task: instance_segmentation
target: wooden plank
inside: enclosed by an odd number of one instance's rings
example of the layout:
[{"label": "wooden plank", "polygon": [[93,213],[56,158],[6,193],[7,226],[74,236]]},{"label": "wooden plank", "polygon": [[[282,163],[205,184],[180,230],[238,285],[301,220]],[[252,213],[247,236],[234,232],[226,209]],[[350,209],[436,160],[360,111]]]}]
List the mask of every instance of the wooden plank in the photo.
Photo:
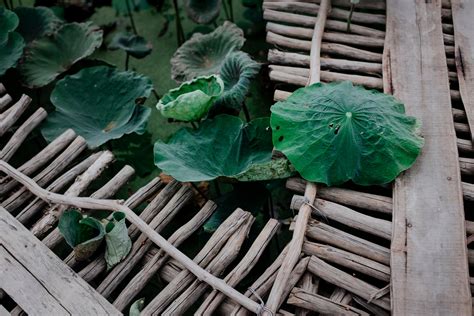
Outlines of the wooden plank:
[{"label": "wooden plank", "polygon": [[459,89],[464,106],[471,134],[471,139],[474,143],[474,28],[472,22],[474,15],[474,1],[470,0],[451,0],[452,14],[454,31],[455,53],[455,62],[459,85]]},{"label": "wooden plank", "polygon": [[[59,315],[66,314],[83,315],[122,315],[119,311],[67,266],[59,258],[37,239],[8,212],[0,206],[0,244],[1,248],[0,259],[0,287],[13,297],[29,315]],[[53,309],[58,312],[43,313],[39,311],[37,302],[44,300],[46,304],[45,308]],[[26,282],[11,282],[11,278],[16,279],[17,275],[20,279],[31,278]],[[9,259],[12,263],[7,265],[3,262]],[[12,268],[20,274],[11,274]],[[46,292],[49,296],[42,295]]]},{"label": "wooden plank", "polygon": [[422,133],[425,139],[425,145],[419,158],[412,168],[397,178],[394,187],[393,235],[391,247],[391,285],[392,311],[394,315],[471,315],[471,298],[468,269],[461,182],[455,133],[452,115],[447,65],[444,48],[441,20],[441,4],[440,0],[426,1],[407,1],[387,0],[387,35],[384,56],[384,79],[385,91],[393,94],[405,103],[407,113],[423,120]]}]

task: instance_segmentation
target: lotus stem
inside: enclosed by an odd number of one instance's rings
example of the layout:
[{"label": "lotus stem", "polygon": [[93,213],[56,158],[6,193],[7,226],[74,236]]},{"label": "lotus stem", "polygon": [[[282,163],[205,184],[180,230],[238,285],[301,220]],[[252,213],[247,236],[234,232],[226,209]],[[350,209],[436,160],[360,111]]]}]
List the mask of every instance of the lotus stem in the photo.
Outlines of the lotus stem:
[{"label": "lotus stem", "polygon": [[350,33],[351,21],[353,13],[355,6],[355,4],[351,3],[349,15],[347,21],[347,28],[346,32],[349,33]]},{"label": "lotus stem", "polygon": [[224,1],[222,2],[224,10],[224,11],[226,18],[226,20],[230,20],[230,17],[226,1]]},{"label": "lotus stem", "polygon": [[181,22],[179,13],[179,9],[178,5],[177,0],[173,0],[173,5],[175,13],[176,25],[177,38],[178,46],[180,46],[184,43],[185,39],[184,32]]},{"label": "lotus stem", "polygon": [[251,118],[250,113],[248,107],[247,107],[245,102],[243,102],[242,106],[246,121],[247,121],[247,123],[251,121]]},{"label": "lotus stem", "polygon": [[213,182],[217,196],[220,197],[222,195],[221,192],[220,187],[218,183],[218,180],[216,179],[214,179]]},{"label": "lotus stem", "polygon": [[230,17],[231,22],[234,22],[234,14],[233,9],[232,0],[228,0],[228,5],[229,9]]},{"label": "lotus stem", "polygon": [[7,9],[10,9],[10,4],[9,6],[8,0],[3,0],[4,4]]},{"label": "lotus stem", "polygon": [[194,182],[190,182],[191,186],[197,191],[199,195],[205,199],[207,202],[208,198],[201,190]]},{"label": "lotus stem", "polygon": [[161,99],[160,95],[157,93],[155,89],[152,89],[152,92],[155,97],[157,102]]},{"label": "lotus stem", "polygon": [[128,71],[129,66],[129,62],[130,56],[128,52],[126,52],[125,63],[125,71]]},{"label": "lotus stem", "polygon": [[133,15],[130,6],[129,0],[125,0],[127,11],[130,21],[133,31],[135,35],[139,35],[138,34],[133,17]]},{"label": "lotus stem", "polygon": [[195,131],[196,129],[197,131],[198,127],[195,122],[193,122],[191,121],[190,123]]}]

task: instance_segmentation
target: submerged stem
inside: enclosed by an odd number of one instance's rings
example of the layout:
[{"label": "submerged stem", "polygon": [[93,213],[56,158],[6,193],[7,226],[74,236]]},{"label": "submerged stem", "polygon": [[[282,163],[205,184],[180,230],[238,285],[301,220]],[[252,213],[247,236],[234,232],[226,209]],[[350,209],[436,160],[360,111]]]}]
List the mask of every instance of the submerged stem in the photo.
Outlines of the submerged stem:
[{"label": "submerged stem", "polygon": [[132,28],[133,31],[135,35],[139,35],[138,34],[133,17],[133,15],[130,6],[129,0],[125,0],[127,11],[130,21]]},{"label": "submerged stem", "polygon": [[248,107],[247,107],[245,102],[243,102],[243,106],[242,106],[245,117],[247,122],[250,122],[251,120],[251,118]]}]

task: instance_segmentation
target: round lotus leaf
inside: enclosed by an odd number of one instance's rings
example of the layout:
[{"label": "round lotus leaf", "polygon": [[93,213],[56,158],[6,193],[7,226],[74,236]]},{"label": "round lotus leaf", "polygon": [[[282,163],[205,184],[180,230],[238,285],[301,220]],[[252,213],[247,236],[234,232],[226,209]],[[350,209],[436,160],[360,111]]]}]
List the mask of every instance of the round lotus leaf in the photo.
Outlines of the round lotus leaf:
[{"label": "round lotus leaf", "polygon": [[243,45],[245,41],[243,31],[234,24],[226,21],[223,25],[218,27],[212,32],[208,34],[195,33],[191,38],[178,48],[171,60],[172,70],[172,78],[178,82],[187,81],[199,76],[203,76],[213,74],[218,74],[227,55],[231,52],[239,50]]},{"label": "round lotus leaf", "polygon": [[401,172],[407,169],[414,163],[425,141],[418,135],[419,125],[415,118],[405,115],[404,106],[392,96],[373,90],[367,90],[360,86],[353,86],[351,82],[340,82],[327,84],[319,83],[297,90],[286,100],[272,106],[271,124],[273,132],[273,143],[278,150],[282,151],[294,166],[306,180],[333,185],[341,184],[349,180],[361,185],[385,184],[391,181]]},{"label": "round lotus leaf", "polygon": [[1,45],[5,44],[8,39],[10,33],[16,29],[18,25],[19,21],[18,16],[13,12],[3,7],[0,7],[0,45]]},{"label": "round lotus leaf", "polygon": [[161,98],[156,108],[161,111],[161,114],[165,117],[172,118],[181,121],[198,121],[206,115],[216,99],[222,94],[224,88],[224,84],[218,75],[215,75],[199,77],[195,79],[184,83],[177,88],[171,90]]},{"label": "round lotus leaf", "polygon": [[55,80],[59,75],[67,70],[76,62],[92,54],[102,43],[102,31],[91,23],[73,23],[63,25],[58,31],[51,35],[43,37],[35,41],[26,51],[25,57],[20,63],[20,71],[23,77],[24,83],[29,87],[41,87]]},{"label": "round lotus leaf", "polygon": [[189,18],[193,21],[199,24],[207,24],[213,21],[219,16],[221,7],[221,0],[185,0],[185,6],[186,12]]},{"label": "round lotus leaf", "polygon": [[269,161],[272,153],[271,133],[268,118],[261,118],[254,120],[247,124],[237,117],[228,115],[220,115],[204,121],[197,130],[184,128],[175,133],[168,143],[157,141],[154,147],[155,164],[166,173],[180,181],[187,182],[205,181],[214,179],[221,176],[232,177],[247,171],[252,165]]},{"label": "round lotus leaf", "polygon": [[220,75],[224,83],[224,94],[219,98],[218,103],[231,108],[240,109],[250,88],[251,81],[258,73],[260,68],[260,64],[251,59],[251,58],[248,54],[239,51],[231,53],[225,58],[220,71]]},{"label": "round lotus leaf", "polygon": [[248,170],[243,173],[233,177],[235,179],[239,181],[261,181],[279,179],[287,178],[295,174],[296,172],[294,168],[289,161],[285,158],[278,158],[263,163],[252,165]]},{"label": "round lotus leaf", "polygon": [[52,141],[68,128],[72,128],[77,134],[85,138],[90,148],[96,147],[108,141],[133,132],[140,134],[144,133],[147,120],[150,114],[150,109],[140,105],[146,97],[150,95],[152,88],[151,80],[146,77],[130,71],[120,71],[114,68],[102,66],[83,69],[75,74],[58,81],[51,95],[51,101],[57,110],[48,116],[46,123],[42,127],[41,132],[48,141]]},{"label": "round lotus leaf", "polygon": [[114,50],[120,49],[123,50],[135,58],[140,59],[145,57],[150,54],[152,50],[152,46],[150,42],[149,42],[144,38],[140,36],[134,34],[126,33],[117,33],[113,38],[111,42],[108,47],[109,49]]},{"label": "round lotus leaf", "polygon": [[23,54],[23,50],[25,45],[24,41],[21,35],[16,32],[11,32],[8,37],[8,40],[4,44],[0,45],[0,76],[4,74],[8,69],[14,67]]},{"label": "round lotus leaf", "polygon": [[62,23],[62,21],[56,16],[52,10],[46,7],[19,7],[14,10],[18,16],[20,21],[18,27],[17,31],[21,34],[27,43],[29,43],[43,36],[51,34],[59,28]]}]

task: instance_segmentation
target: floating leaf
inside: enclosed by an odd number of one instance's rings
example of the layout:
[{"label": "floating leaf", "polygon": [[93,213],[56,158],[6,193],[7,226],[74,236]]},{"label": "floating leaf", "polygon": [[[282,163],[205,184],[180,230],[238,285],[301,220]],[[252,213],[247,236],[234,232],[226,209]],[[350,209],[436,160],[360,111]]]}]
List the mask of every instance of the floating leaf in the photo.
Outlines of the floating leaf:
[{"label": "floating leaf", "polygon": [[23,37],[27,43],[29,43],[41,37],[47,35],[51,35],[55,31],[61,26],[62,22],[54,13],[52,10],[46,7],[19,7],[14,10],[17,15],[18,15],[20,22],[17,30]]},{"label": "floating leaf", "polygon": [[20,64],[20,70],[26,85],[30,87],[41,87],[53,81],[59,75],[67,70],[76,62],[92,54],[102,43],[102,31],[89,22],[87,23],[77,23],[65,24],[56,32],[52,35],[43,37],[37,40],[28,48],[24,59]]},{"label": "floating leaf", "polygon": [[147,9],[150,7],[147,0],[112,0],[112,7],[116,10],[118,14],[122,15],[126,15],[128,14],[127,5],[125,1],[128,1],[130,5],[130,9],[133,11],[139,11]]},{"label": "floating leaf", "polygon": [[1,45],[5,44],[9,37],[9,34],[14,31],[17,27],[19,22],[18,16],[13,12],[4,8],[5,7],[0,7],[0,45]]},{"label": "floating leaf", "polygon": [[228,107],[240,110],[250,88],[251,81],[258,73],[260,68],[260,64],[251,59],[249,55],[243,52],[233,52],[226,57],[223,63],[220,71],[220,75],[224,83],[224,94],[219,98],[218,103]]},{"label": "floating leaf", "polygon": [[138,59],[144,58],[150,54],[152,50],[152,46],[150,42],[149,42],[144,38],[140,36],[134,34],[126,33],[117,33],[113,38],[111,42],[108,47],[109,49],[114,50],[120,49],[126,52],[132,56]]},{"label": "floating leaf", "polygon": [[8,69],[14,67],[22,56],[24,47],[25,46],[24,41],[20,34],[15,32],[11,32],[8,37],[7,41],[4,44],[0,45],[0,76],[4,74]]},{"label": "floating leaf", "polygon": [[231,177],[243,173],[254,164],[262,163],[270,160],[272,147],[268,118],[257,119],[247,124],[237,117],[226,115],[219,115],[214,118],[203,121],[198,130],[193,130],[185,128],[178,131],[167,144],[160,141],[156,141],[154,149],[155,164],[166,173],[183,182],[193,182],[211,180],[221,176]]},{"label": "floating leaf", "polygon": [[107,263],[107,269],[109,270],[124,259],[127,256],[131,249],[132,245],[131,239],[128,235],[128,230],[125,221],[125,214],[121,212],[114,212],[112,215],[112,220],[106,226],[106,233],[105,237],[106,241],[106,248],[105,259]]},{"label": "floating leaf", "polygon": [[218,74],[227,55],[231,52],[238,50],[243,46],[245,39],[243,35],[243,31],[234,24],[226,21],[223,25],[216,28],[213,32],[206,34],[196,33],[178,49],[171,60],[172,70],[172,78],[177,81],[181,82],[190,80],[196,77],[205,75]]},{"label": "floating leaf", "polygon": [[74,250],[74,255],[77,261],[88,259],[98,249],[105,235],[105,230],[101,222],[91,217],[84,217],[78,210],[67,210],[61,217],[59,221],[58,227],[67,242]]},{"label": "floating leaf", "polygon": [[219,77],[220,76],[212,75],[210,76],[203,76],[184,83],[177,88],[171,90],[161,98],[157,105],[157,109],[160,110],[162,115],[166,117],[182,121],[198,121],[206,115],[216,99],[222,94],[225,85]]},{"label": "floating leaf", "polygon": [[319,83],[295,91],[286,101],[279,102],[272,106],[271,124],[273,132],[273,142],[276,148],[284,153],[305,179],[330,185],[340,184],[349,180],[361,185],[381,184],[390,182],[401,172],[409,168],[415,161],[423,145],[423,139],[417,134],[419,126],[415,118],[405,115],[404,105],[391,96],[372,90],[366,90],[360,86],[353,86],[351,82],[325,84]]},{"label": "floating leaf", "polygon": [[189,18],[193,21],[199,24],[207,24],[211,22],[216,19],[219,15],[221,7],[221,0],[185,0],[185,6],[186,12]]},{"label": "floating leaf", "polygon": [[140,298],[131,305],[129,312],[129,316],[140,316],[140,314],[142,310],[144,307],[145,302],[145,298]]},{"label": "floating leaf", "polygon": [[267,162],[262,163],[258,164],[252,165],[250,169],[241,174],[232,177],[239,181],[261,181],[279,179],[287,178],[295,174],[295,170],[288,160],[284,158],[279,158],[277,159],[273,159]]},{"label": "floating leaf", "polygon": [[114,68],[99,66],[84,69],[75,74],[58,81],[51,95],[51,101],[56,109],[47,119],[41,130],[44,137],[49,141],[53,140],[68,128],[74,129],[77,134],[85,138],[90,148],[94,148],[112,139],[120,138],[122,135],[134,132],[140,134],[145,131],[146,122],[150,114],[150,108],[136,105],[151,94],[152,87],[151,80],[143,76],[130,71],[120,71]]}]

